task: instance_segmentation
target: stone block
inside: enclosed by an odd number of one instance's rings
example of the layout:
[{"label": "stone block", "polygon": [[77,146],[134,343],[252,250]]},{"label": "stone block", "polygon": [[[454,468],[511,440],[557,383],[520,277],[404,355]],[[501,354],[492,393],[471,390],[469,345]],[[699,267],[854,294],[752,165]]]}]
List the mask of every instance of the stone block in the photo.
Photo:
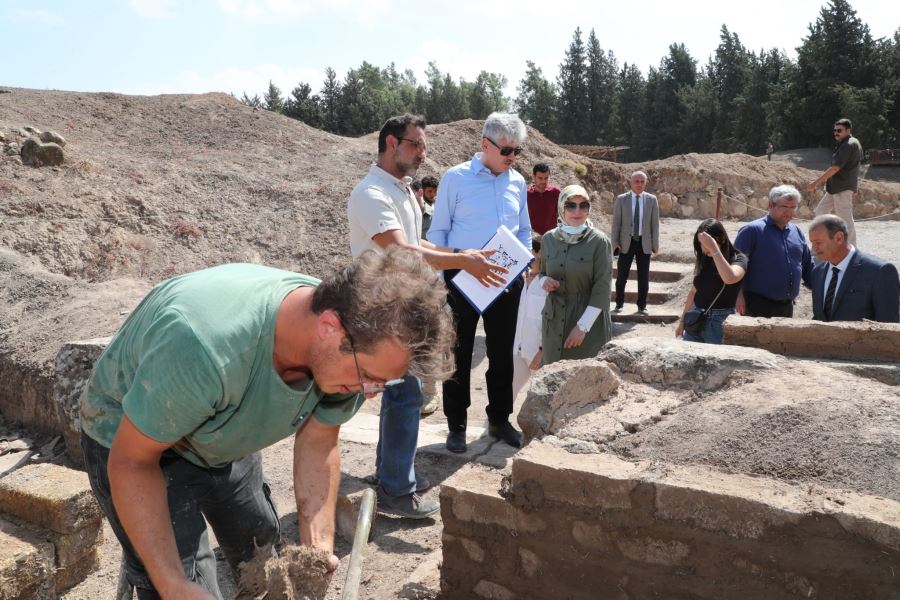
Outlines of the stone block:
[{"label": "stone block", "polygon": [[63,591],[81,582],[91,573],[95,571],[99,568],[99,554],[96,548],[78,560],[65,566],[59,566],[56,568],[54,580],[57,591]]},{"label": "stone block", "polygon": [[530,505],[535,493],[528,491],[528,481],[540,486],[544,501],[567,505],[587,507],[599,511],[613,509],[631,509],[631,492],[637,482],[633,480],[644,467],[643,463],[630,463],[607,454],[593,455],[574,455],[562,449],[533,441],[513,460],[511,492],[517,504]]},{"label": "stone block", "polygon": [[799,498],[795,487],[777,481],[740,475],[723,474],[714,470],[695,467],[670,467],[664,475],[658,476],[654,482],[656,518],[685,522],[694,527],[724,533],[732,537],[756,539],[760,537],[770,528],[798,524],[810,507]]},{"label": "stone block", "polygon": [[442,517],[445,532],[455,533],[462,531],[462,536],[471,533],[486,525],[503,528],[515,535],[519,533],[537,533],[546,529],[546,524],[539,516],[522,511],[513,506],[499,494],[501,479],[501,475],[495,471],[487,471],[471,466],[462,469],[442,484],[440,496]]},{"label": "stone block", "polygon": [[531,578],[539,576],[543,573],[543,563],[537,554],[526,548],[519,548],[519,558],[521,570],[527,577]]},{"label": "stone block", "polygon": [[572,525],[572,536],[580,546],[590,551],[606,553],[610,551],[611,545],[608,534],[600,524],[581,521],[575,521]]},{"label": "stone block", "polygon": [[69,534],[100,522],[102,518],[102,513],[92,494],[86,473],[48,463],[25,466],[0,480],[0,511],[57,533]]},{"label": "stone block", "polygon": [[99,546],[103,539],[103,522],[99,521],[90,524],[74,532],[67,534],[61,534],[53,532],[49,532],[49,539],[54,544],[56,557],[55,563],[57,567],[65,568],[81,561]]},{"label": "stone block", "polygon": [[538,377],[534,378],[517,418],[520,426],[525,434],[530,438],[556,433],[564,423],[592,410],[595,406],[609,400],[619,387],[619,379],[606,362],[594,359],[573,361],[560,361],[542,368]]},{"label": "stone block", "polygon": [[482,578],[476,585],[473,591],[475,595],[486,600],[516,600],[516,595],[508,589],[501,585]]},{"label": "stone block", "polygon": [[18,600],[22,599],[49,600],[56,597],[53,574],[54,549],[52,544],[30,529],[10,522],[0,517],[0,600]]},{"label": "stone block", "polygon": [[80,398],[89,381],[95,363],[108,344],[111,338],[107,337],[81,341],[74,341],[64,344],[57,354],[54,369],[53,396],[63,427],[63,434],[68,454],[78,466],[82,464],[79,438],[80,434],[79,408]]},{"label": "stone block", "polygon": [[641,562],[665,566],[675,566],[683,563],[690,553],[690,546],[678,540],[663,540],[644,537],[642,538],[622,538],[616,542],[619,549],[626,558]]}]

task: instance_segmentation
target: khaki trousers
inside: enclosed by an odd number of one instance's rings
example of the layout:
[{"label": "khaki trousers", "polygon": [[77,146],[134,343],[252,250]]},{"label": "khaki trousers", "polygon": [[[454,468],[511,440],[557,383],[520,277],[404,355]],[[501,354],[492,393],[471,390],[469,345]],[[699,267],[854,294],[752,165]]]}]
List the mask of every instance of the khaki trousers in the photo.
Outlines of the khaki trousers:
[{"label": "khaki trousers", "polygon": [[846,222],[848,229],[848,242],[856,247],[856,235],[853,217],[853,191],[848,190],[835,194],[831,194],[826,192],[815,209],[816,216],[824,214],[834,214],[840,217]]}]

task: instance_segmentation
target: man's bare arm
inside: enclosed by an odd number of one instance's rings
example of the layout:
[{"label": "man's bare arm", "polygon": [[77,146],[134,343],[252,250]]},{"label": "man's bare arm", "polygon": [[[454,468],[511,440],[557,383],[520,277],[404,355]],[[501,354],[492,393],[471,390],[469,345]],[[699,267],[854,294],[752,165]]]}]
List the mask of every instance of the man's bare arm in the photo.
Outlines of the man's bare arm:
[{"label": "man's bare arm", "polygon": [[834,165],[828,169],[818,178],[814,181],[810,183],[806,186],[807,191],[813,191],[820,185],[824,183],[833,176],[840,171],[840,166]]},{"label": "man's bare arm", "polygon": [[120,521],[132,545],[140,557],[157,591],[164,599],[187,598],[209,599],[214,598],[208,591],[186,578],[177,549],[168,506],[166,483],[159,464],[161,455],[172,444],[159,442],[144,434],[124,415],[111,447],[107,466],[113,502]]},{"label": "man's bare arm", "polygon": [[313,417],[298,432],[295,437],[293,469],[294,485],[299,527],[300,541],[304,545],[324,550],[330,554],[329,569],[334,570],[340,561],[333,555],[335,523],[335,508],[340,476],[339,427],[322,424]]},{"label": "man's bare arm", "polygon": [[371,237],[382,248],[386,248],[392,245],[397,245],[420,252],[425,260],[434,268],[439,270],[454,269],[464,270],[473,276],[484,286],[500,286],[506,283],[501,275],[509,270],[486,260],[495,250],[466,250],[455,254],[452,249],[440,247],[426,240],[417,245],[409,243],[404,234],[401,230],[389,230]]}]

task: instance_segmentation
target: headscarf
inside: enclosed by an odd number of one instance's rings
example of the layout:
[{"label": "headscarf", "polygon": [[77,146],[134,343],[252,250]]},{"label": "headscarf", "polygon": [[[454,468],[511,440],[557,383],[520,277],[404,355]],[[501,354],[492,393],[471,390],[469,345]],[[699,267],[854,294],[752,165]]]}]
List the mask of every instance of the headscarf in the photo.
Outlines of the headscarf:
[{"label": "headscarf", "polygon": [[585,222],[585,227],[583,231],[575,234],[567,233],[562,229],[562,225],[565,225],[564,216],[564,205],[566,201],[578,197],[582,197],[590,203],[590,197],[587,191],[580,185],[574,184],[565,187],[561,192],[558,203],[558,221],[557,226],[552,232],[552,236],[566,244],[575,244],[581,241],[584,237],[593,227],[592,223],[588,218]]}]

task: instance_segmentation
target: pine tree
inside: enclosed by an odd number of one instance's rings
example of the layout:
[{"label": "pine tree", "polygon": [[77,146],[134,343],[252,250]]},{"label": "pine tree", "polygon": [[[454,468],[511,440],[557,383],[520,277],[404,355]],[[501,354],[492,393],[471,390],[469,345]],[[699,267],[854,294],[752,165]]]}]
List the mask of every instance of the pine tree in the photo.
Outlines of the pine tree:
[{"label": "pine tree", "polygon": [[299,120],[313,127],[321,128],[323,123],[323,113],[320,99],[318,95],[314,95],[310,86],[306,83],[301,82],[293,90],[288,98],[284,101],[283,115]]},{"label": "pine tree", "polygon": [[587,49],[586,82],[589,117],[587,126],[592,144],[601,145],[610,145],[615,136],[613,130],[615,112],[616,80],[617,65],[613,53],[605,54],[601,46],[593,28],[589,35]]},{"label": "pine tree", "polygon": [[542,70],[529,60],[526,64],[526,74],[517,87],[518,95],[515,101],[515,105],[520,117],[528,124],[537,129],[548,138],[556,140],[557,98],[556,90],[553,84],[543,77]]},{"label": "pine tree", "polygon": [[336,134],[339,130],[338,115],[338,108],[340,104],[342,88],[335,71],[331,67],[327,67],[325,71],[326,75],[320,95],[323,117],[322,121],[323,129]]},{"label": "pine tree", "polygon": [[642,104],[644,93],[645,82],[641,72],[636,65],[625,63],[618,76],[616,105],[617,109],[617,126],[614,143],[630,146],[629,156],[636,156],[641,143],[639,139],[642,116]]},{"label": "pine tree", "polygon": [[713,132],[712,149],[717,151],[732,152],[738,149],[734,132],[735,100],[743,94],[750,80],[750,56],[736,33],[731,33],[723,23],[720,32],[720,43],[707,70],[715,92],[718,116]]},{"label": "pine tree", "polygon": [[263,108],[273,112],[281,113],[283,109],[283,97],[280,89],[270,80],[268,88],[263,97]]},{"label": "pine tree", "polygon": [[580,28],[576,28],[571,44],[565,54],[565,61],[560,65],[558,78],[559,102],[558,136],[560,142],[572,144],[590,144],[595,143],[588,128],[589,118],[589,103],[587,95],[586,70],[586,54]]}]

